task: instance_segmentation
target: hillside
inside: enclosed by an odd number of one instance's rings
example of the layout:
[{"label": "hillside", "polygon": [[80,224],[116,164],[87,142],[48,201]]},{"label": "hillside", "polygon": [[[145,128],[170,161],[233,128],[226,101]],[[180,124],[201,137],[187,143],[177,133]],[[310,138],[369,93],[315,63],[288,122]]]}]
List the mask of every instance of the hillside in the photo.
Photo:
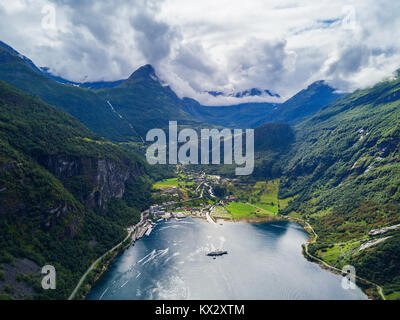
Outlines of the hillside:
[{"label": "hillside", "polygon": [[233,128],[254,128],[268,122],[287,122],[293,124],[298,123],[317,112],[318,110],[341,96],[341,94],[336,93],[334,89],[322,81],[317,81],[295,95],[283,103],[246,103],[229,106],[203,106],[193,99],[185,98],[182,100],[184,109],[194,117],[213,124]]},{"label": "hillside", "polygon": [[126,80],[117,81],[77,84],[52,76],[36,67],[31,60],[21,55],[13,49],[4,44],[0,48],[0,79],[19,89],[35,96],[47,103],[57,107],[75,117],[98,135],[114,141],[142,141],[147,131],[153,128],[166,128],[169,120],[177,120],[180,125],[189,125],[193,127],[204,126],[203,122],[196,120],[181,108],[181,101],[171,89],[165,85],[156,77],[154,69],[149,65],[139,68]]},{"label": "hillside", "polygon": [[113,88],[107,88],[97,91],[97,95],[111,104],[116,112],[129,122],[139,135],[144,138],[148,130],[154,128],[161,128],[166,129],[170,121],[177,121],[179,125],[192,127],[209,126],[202,121],[196,120],[181,108],[181,101],[168,85],[164,84],[157,76],[154,69],[151,65],[145,65],[137,70],[125,81]]},{"label": "hillside", "polygon": [[75,117],[98,135],[114,141],[143,141],[148,130],[154,128],[166,128],[170,120],[178,121],[179,125],[197,128],[202,127],[219,126],[233,128],[253,128],[268,122],[283,122],[296,123],[312,115],[325,105],[339,97],[330,86],[321,81],[314,83],[282,104],[274,103],[247,103],[230,106],[208,107],[200,105],[197,101],[189,98],[180,99],[168,85],[158,78],[155,71],[151,65],[146,65],[133,72],[129,79],[111,82],[76,83],[51,75],[46,68],[40,69],[36,67],[32,61],[5,44],[1,42],[0,49],[0,79],[57,107]]},{"label": "hillside", "polygon": [[280,197],[297,196],[296,200],[290,204],[284,213],[307,219],[314,226],[319,238],[318,242],[309,248],[313,253],[340,267],[347,263],[355,265],[359,275],[383,285],[388,295],[393,288],[400,292],[400,282],[398,232],[394,231],[387,234],[391,237],[378,244],[362,250],[356,249],[364,242],[373,240],[367,234],[372,230],[400,223],[400,78],[380,83],[372,88],[344,96],[322,109],[314,116],[296,126],[296,141],[291,150],[286,156],[284,177],[281,181]]},{"label": "hillside", "polygon": [[273,103],[247,103],[229,106],[204,106],[194,99],[188,98],[184,98],[182,101],[184,111],[185,110],[195,118],[200,119],[206,122],[225,127],[232,128],[254,128],[266,122],[268,122],[269,116],[278,105]]},{"label": "hillside", "polygon": [[[147,183],[146,170],[144,163],[129,151],[97,136],[72,117],[26,94],[20,92],[0,81],[0,255],[1,274],[0,290],[10,297],[21,298],[67,298],[81,275],[92,261],[121,240],[126,234],[125,227],[138,221],[141,209],[149,205],[151,183]],[[55,265],[57,272],[57,290],[42,291],[38,277],[41,267],[46,264]]]}]

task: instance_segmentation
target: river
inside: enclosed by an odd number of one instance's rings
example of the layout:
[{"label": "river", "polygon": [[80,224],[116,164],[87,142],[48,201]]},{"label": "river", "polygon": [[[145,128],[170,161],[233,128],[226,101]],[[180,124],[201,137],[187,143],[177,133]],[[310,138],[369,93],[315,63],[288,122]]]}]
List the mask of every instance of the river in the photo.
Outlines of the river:
[{"label": "river", "polygon": [[[359,288],[344,290],[341,285],[342,277],[331,273],[308,261],[303,257],[301,244],[306,242],[309,236],[298,224],[287,221],[272,222],[256,224],[224,222],[220,224],[211,224],[201,219],[187,218],[178,222],[173,220],[159,223],[150,235],[138,241],[116,258],[102,278],[94,285],[86,299],[104,299],[238,299],[368,299]],[[221,249],[227,250],[228,254],[214,259],[205,255],[207,251]]]}]

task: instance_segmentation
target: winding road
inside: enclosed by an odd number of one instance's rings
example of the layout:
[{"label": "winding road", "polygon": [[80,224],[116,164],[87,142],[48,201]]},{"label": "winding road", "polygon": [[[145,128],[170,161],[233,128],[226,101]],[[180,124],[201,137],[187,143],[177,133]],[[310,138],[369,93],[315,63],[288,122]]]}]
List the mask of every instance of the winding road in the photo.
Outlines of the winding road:
[{"label": "winding road", "polygon": [[[311,243],[315,243],[318,237],[317,233],[314,230],[311,225],[307,222],[296,218],[291,218],[298,221],[302,221],[305,225],[306,224],[307,228],[311,230],[314,235],[314,236],[311,241],[308,241],[308,242],[304,244],[304,250],[305,254],[314,260],[318,261],[320,263],[326,267],[335,271],[343,275],[343,271],[335,267],[330,265],[321,259],[310,254],[308,250],[308,245]],[[355,278],[372,285],[376,287],[378,292],[383,300],[386,300],[382,287],[377,284],[373,282],[363,278],[356,275],[355,274]]]},{"label": "winding road", "polygon": [[144,214],[148,211],[145,211],[141,213],[141,217],[140,221],[135,227],[133,230],[129,231],[127,236],[120,242],[101,256],[96,260],[92,263],[92,264],[83,275],[80,279],[77,285],[69,297],[68,300],[72,300],[75,296],[80,287],[87,276],[100,261],[108,254],[112,252],[118,248],[125,241],[130,237],[132,233],[136,231],[136,227],[140,225],[143,222],[144,218]]}]

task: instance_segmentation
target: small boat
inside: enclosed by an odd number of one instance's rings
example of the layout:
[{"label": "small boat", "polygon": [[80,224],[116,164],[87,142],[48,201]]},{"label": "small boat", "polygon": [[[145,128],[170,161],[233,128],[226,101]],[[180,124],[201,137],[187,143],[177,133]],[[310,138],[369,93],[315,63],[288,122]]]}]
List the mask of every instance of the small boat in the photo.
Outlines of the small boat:
[{"label": "small boat", "polygon": [[146,236],[149,236],[153,229],[150,225],[150,228],[149,226],[145,233]]},{"label": "small boat", "polygon": [[214,258],[218,256],[222,256],[223,255],[228,254],[228,252],[223,250],[214,250],[216,251],[212,251],[206,254],[208,256],[210,256]]}]

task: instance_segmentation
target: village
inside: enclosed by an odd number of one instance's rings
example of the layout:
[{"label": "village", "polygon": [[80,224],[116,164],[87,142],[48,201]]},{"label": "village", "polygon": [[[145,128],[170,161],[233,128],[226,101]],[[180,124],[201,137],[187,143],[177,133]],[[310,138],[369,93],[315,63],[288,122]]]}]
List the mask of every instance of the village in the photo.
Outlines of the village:
[{"label": "village", "polygon": [[198,218],[202,218],[213,222],[217,219],[228,219],[231,217],[225,212],[220,212],[219,208],[225,206],[229,203],[237,200],[237,197],[233,195],[228,195],[221,198],[214,195],[214,187],[223,184],[235,183],[234,179],[222,178],[217,175],[208,175],[202,172],[200,173],[185,173],[185,175],[180,174],[179,178],[175,179],[170,179],[163,184],[159,185],[155,184],[154,198],[160,203],[154,203],[146,210],[141,213],[141,219],[139,223],[127,228],[128,233],[132,234],[132,242],[133,242],[145,236],[149,236],[158,222],[174,219],[174,221],[189,217]]}]

